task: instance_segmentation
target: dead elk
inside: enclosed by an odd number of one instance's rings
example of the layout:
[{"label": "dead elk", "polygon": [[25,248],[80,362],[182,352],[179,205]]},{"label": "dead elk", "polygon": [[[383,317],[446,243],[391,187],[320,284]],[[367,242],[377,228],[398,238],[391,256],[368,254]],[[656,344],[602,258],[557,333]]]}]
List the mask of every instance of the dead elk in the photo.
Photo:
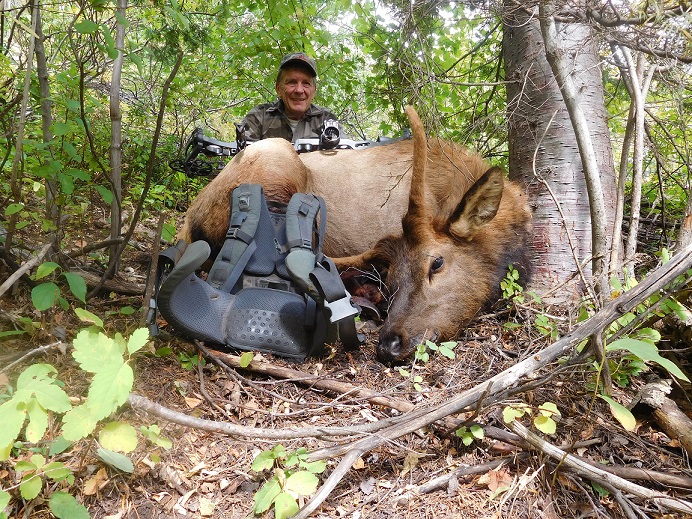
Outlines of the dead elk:
[{"label": "dead elk", "polygon": [[311,192],[323,197],[328,207],[327,235],[323,248],[340,269],[379,270],[392,296],[377,348],[378,359],[387,363],[404,361],[424,339],[443,340],[454,338],[482,307],[498,297],[500,282],[511,263],[525,275],[529,271],[528,242],[531,225],[531,215],[524,190],[517,184],[504,180],[502,171],[455,144],[435,139],[427,140],[422,123],[414,109],[409,107],[407,113],[415,139],[359,150],[341,150],[297,155],[289,142],[279,139],[270,139],[254,143],[233,159],[219,175],[201,192],[188,211],[180,237],[186,241],[207,240],[217,252],[223,242],[228,225],[230,192],[241,183],[261,183],[269,200],[286,203],[294,192]]}]

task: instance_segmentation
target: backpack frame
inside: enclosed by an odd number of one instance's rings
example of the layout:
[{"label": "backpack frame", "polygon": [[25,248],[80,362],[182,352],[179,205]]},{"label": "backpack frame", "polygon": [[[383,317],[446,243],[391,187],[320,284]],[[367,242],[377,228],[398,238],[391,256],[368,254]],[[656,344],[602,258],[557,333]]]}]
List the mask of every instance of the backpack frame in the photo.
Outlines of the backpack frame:
[{"label": "backpack frame", "polygon": [[152,335],[157,334],[156,319],[157,308],[175,330],[188,337],[241,350],[270,353],[299,361],[325,352],[325,343],[333,343],[339,338],[347,349],[357,348],[364,338],[356,333],[354,319],[360,310],[351,301],[334,263],[322,253],[327,213],[323,199],[311,194],[295,193],[283,212],[274,205],[270,211],[261,186],[256,184],[242,184],[233,191],[228,229],[225,241],[204,281],[196,272],[209,258],[212,250],[206,241],[197,241],[188,245],[183,241],[160,253],[155,294],[151,301],[148,321]]}]

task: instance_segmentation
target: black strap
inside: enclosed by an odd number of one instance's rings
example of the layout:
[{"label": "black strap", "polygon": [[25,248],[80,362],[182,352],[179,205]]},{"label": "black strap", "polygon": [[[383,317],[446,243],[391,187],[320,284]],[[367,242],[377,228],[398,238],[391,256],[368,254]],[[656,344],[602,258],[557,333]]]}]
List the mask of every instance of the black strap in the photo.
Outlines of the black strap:
[{"label": "black strap", "polygon": [[361,310],[352,303],[350,294],[346,290],[333,261],[324,256],[323,259],[310,274],[310,278],[322,298],[324,308],[331,322],[338,325],[340,338],[347,349],[354,349],[364,342],[364,337],[357,334],[355,327],[355,317]]},{"label": "black strap", "polygon": [[257,184],[242,184],[233,191],[231,198],[231,209],[229,219],[229,226],[224,243],[207,277],[207,282],[215,288],[225,291],[230,292],[240,278],[256,247],[254,239],[259,221],[262,204],[264,197],[261,186]]}]

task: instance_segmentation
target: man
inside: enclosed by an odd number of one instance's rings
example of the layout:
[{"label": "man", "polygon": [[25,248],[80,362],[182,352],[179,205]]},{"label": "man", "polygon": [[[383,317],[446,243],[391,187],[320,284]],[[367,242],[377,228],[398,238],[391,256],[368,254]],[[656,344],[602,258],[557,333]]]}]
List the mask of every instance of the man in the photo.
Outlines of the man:
[{"label": "man", "polygon": [[259,140],[274,137],[282,137],[294,143],[297,139],[319,137],[324,121],[337,118],[333,113],[325,108],[312,104],[316,91],[316,81],[317,71],[315,61],[304,53],[300,52],[284,56],[280,64],[275,86],[278,100],[273,102],[259,105],[252,109],[243,120],[246,142],[250,143]]}]

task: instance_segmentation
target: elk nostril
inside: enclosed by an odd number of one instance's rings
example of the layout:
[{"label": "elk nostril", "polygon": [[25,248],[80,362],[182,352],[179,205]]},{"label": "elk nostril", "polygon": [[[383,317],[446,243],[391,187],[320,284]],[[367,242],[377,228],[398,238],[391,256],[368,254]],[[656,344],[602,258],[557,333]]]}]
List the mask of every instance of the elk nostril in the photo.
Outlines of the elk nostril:
[{"label": "elk nostril", "polygon": [[391,363],[400,359],[404,342],[401,336],[392,333],[391,335],[381,336],[378,343],[377,351],[377,355],[380,360],[385,363]]}]

